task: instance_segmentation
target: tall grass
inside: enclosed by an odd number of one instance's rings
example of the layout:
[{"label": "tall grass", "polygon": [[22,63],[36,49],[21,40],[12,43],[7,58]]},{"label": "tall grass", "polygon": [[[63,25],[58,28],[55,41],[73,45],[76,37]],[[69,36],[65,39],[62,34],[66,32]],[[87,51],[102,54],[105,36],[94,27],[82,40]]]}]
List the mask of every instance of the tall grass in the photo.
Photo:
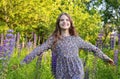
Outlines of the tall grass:
[{"label": "tall grass", "polygon": [[[40,76],[40,77],[36,79],[54,79],[52,74],[51,71],[51,53],[50,51],[44,52],[42,59],[41,65],[40,69],[36,70],[36,67],[37,57],[31,62],[30,63],[23,66],[20,65],[20,61],[29,53],[27,49],[26,48],[22,49],[21,54],[21,55],[22,56],[18,57],[18,52],[16,49],[10,60],[9,66],[8,70],[7,79],[35,79],[36,74],[39,74]],[[88,58],[85,69],[85,71],[87,67],[89,70],[89,79],[120,79],[120,63],[118,63],[118,67],[116,69],[116,66],[112,66],[98,58],[96,61],[97,61],[96,66],[96,72],[97,73],[93,74],[93,68],[95,64],[93,63],[94,57],[94,56],[90,51],[88,55]],[[81,51],[80,54],[80,58],[83,59],[86,57],[86,54],[84,53],[88,53],[88,52],[85,51]],[[109,51],[109,53],[105,53],[112,58],[113,54],[112,52],[114,51],[104,50],[102,51],[107,52]],[[39,73],[36,72],[39,71]]]},{"label": "tall grass", "polygon": [[[37,57],[31,62],[28,64],[26,64],[22,66],[20,65],[21,59],[22,61],[24,57],[28,54],[28,50],[27,49],[23,49],[21,52],[21,56],[19,57],[18,58],[17,51],[15,51],[13,56],[11,57],[10,61],[9,68],[7,76],[7,79],[35,79],[36,73],[37,75],[36,65]],[[50,64],[51,66],[51,61],[50,52],[48,51],[47,53],[46,51],[42,58],[42,62],[41,67],[38,71],[40,71],[40,72],[39,75],[40,73],[40,78],[37,79],[53,79],[53,77],[51,73],[51,69]]]}]

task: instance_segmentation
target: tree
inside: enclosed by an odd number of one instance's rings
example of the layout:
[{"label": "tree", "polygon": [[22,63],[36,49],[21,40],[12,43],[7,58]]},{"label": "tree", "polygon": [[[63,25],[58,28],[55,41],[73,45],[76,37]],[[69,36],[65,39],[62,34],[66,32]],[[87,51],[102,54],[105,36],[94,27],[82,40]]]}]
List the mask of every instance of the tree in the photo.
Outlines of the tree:
[{"label": "tree", "polygon": [[37,35],[41,36],[42,42],[52,33],[55,27],[55,23],[58,15],[62,12],[65,12],[71,15],[74,21],[75,26],[78,32],[81,36],[82,37],[87,40],[94,39],[91,41],[95,41],[96,38],[93,39],[93,37],[96,37],[101,25],[100,24],[101,20],[100,16],[97,11],[92,15],[89,13],[84,3],[90,2],[87,0],[68,0],[70,1],[64,0],[39,0],[41,1],[37,0],[17,0],[1,0],[0,3],[0,20],[2,24],[0,24],[1,30],[1,32],[3,32],[3,28],[7,28],[8,29],[10,28],[15,30],[15,32],[20,32],[22,35],[22,37],[28,36],[32,33],[29,32],[33,32],[37,33]]},{"label": "tree", "polygon": [[103,25],[103,29],[105,37],[104,42],[111,31],[112,33],[112,30],[117,29],[119,33],[120,31],[120,5],[119,7],[120,3],[120,0],[91,0],[88,5],[89,12],[92,13],[96,10],[98,10],[98,11],[100,14],[102,18]]}]

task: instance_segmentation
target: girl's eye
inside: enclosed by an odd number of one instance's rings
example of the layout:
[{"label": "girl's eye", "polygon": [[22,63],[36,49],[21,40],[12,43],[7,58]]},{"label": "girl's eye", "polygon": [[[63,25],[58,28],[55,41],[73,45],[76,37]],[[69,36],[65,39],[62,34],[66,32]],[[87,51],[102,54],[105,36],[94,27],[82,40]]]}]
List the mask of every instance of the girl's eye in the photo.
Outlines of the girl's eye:
[{"label": "girl's eye", "polygon": [[69,21],[69,19],[66,19],[66,21]]},{"label": "girl's eye", "polygon": [[60,21],[64,21],[64,19],[60,19]]},{"label": "girl's eye", "polygon": [[69,19],[60,19],[60,21],[69,21]]}]

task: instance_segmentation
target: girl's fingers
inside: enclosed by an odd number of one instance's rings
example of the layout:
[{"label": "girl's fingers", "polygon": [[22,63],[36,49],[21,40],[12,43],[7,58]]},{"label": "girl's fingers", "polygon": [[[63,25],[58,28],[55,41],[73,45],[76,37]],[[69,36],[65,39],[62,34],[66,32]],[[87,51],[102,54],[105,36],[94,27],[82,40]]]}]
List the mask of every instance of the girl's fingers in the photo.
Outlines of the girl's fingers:
[{"label": "girl's fingers", "polygon": [[111,65],[115,65],[114,61],[111,59],[110,58],[109,62]]}]

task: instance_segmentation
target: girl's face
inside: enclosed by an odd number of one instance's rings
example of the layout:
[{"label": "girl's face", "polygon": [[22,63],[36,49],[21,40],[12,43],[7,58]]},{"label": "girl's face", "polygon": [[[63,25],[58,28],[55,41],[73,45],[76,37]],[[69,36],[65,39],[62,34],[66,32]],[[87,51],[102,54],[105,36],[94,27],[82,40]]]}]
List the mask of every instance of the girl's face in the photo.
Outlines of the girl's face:
[{"label": "girl's face", "polygon": [[69,29],[71,25],[70,26],[70,21],[68,17],[66,15],[62,15],[60,18],[59,24],[60,28],[64,30],[68,30]]}]

